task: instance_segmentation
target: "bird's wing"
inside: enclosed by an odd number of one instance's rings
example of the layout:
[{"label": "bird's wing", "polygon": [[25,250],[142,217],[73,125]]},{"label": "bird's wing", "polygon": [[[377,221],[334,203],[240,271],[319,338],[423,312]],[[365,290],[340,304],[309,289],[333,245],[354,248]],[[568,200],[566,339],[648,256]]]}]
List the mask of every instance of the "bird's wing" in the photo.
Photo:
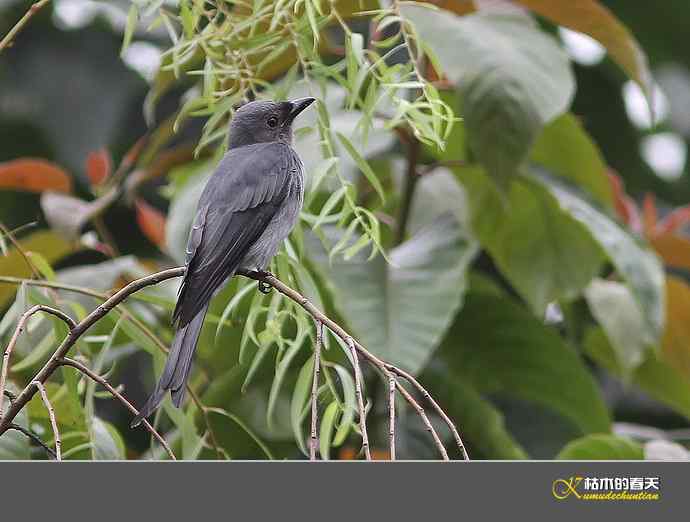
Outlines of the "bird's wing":
[{"label": "bird's wing", "polygon": [[200,200],[199,205],[190,234],[186,254],[187,269],[173,316],[173,321],[178,321],[180,327],[187,325],[212,296],[214,292],[237,268],[249,249],[260,237],[290,191],[291,171],[296,168],[296,158],[289,146],[279,143],[269,143],[248,146],[232,150],[226,155],[209,181]]}]

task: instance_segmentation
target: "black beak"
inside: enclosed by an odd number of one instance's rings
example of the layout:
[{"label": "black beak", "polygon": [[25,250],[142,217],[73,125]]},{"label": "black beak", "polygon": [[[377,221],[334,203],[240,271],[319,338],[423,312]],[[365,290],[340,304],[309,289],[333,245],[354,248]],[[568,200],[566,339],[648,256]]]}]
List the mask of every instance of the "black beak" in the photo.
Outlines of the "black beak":
[{"label": "black beak", "polygon": [[312,97],[305,97],[290,101],[291,109],[288,118],[288,122],[292,122],[298,115],[313,103],[316,99]]}]

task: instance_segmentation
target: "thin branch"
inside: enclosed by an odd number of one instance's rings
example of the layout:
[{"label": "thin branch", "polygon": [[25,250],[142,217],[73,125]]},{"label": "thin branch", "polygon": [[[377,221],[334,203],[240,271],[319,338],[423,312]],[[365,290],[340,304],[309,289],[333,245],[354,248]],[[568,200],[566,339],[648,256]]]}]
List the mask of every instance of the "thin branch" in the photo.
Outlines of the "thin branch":
[{"label": "thin branch", "polygon": [[61,311],[44,305],[35,305],[24,313],[19,320],[16,328],[3,356],[2,371],[0,374],[0,416],[4,421],[3,414],[3,407],[7,377],[9,369],[9,364],[11,355],[14,349],[19,337],[24,330],[28,319],[34,314],[41,311],[54,315],[66,322],[70,330],[74,329],[77,326],[73,319]]},{"label": "thin branch", "polygon": [[[112,395],[122,403],[130,412],[136,416],[139,412],[135,407],[104,378],[94,372],[86,366],[79,362],[69,358],[65,357],[59,360],[59,364],[63,366],[70,366],[76,369],[94,381],[102,386]],[[177,460],[174,454],[164,438],[146,419],[142,419],[142,423],[155,439],[160,443],[172,460]]]},{"label": "thin branch", "polygon": [[[360,429],[362,433],[365,455],[370,458],[362,391],[362,382],[358,356],[362,356],[385,375],[389,376],[390,387],[390,373],[406,379],[414,386],[433,407],[450,428],[465,459],[467,455],[457,430],[450,419],[424,388],[410,374],[399,368],[378,358],[350,336],[343,328],[320,311],[305,297],[269,273],[238,270],[238,274],[268,284],[303,308],[316,321],[330,330],[348,345],[353,359],[356,390],[360,415]],[[162,271],[134,281],[130,283],[110,297],[71,329],[70,333],[63,341],[43,367],[32,380],[44,384],[56,369],[65,361],[64,357],[81,336],[95,323],[131,295],[141,289],[184,274],[184,266]],[[0,420],[0,435],[9,429],[14,418],[35,394],[35,385],[28,385],[13,401],[8,411]],[[423,409],[403,386],[395,379],[396,389],[411,406],[415,409],[434,439],[443,458],[448,459],[447,453]],[[202,412],[209,427],[207,410],[192,391],[191,396],[197,406]],[[151,333],[163,350],[167,351],[166,347]],[[0,278],[1,282],[10,278]]]},{"label": "thin branch", "polygon": [[389,388],[389,448],[390,460],[396,460],[395,431],[395,402],[396,380],[392,373],[388,372]]},{"label": "thin branch", "polygon": [[371,456],[366,425],[366,412],[363,399],[362,390],[362,378],[357,351],[352,338],[348,337],[346,341],[350,349],[352,360],[355,384],[355,391],[358,408],[359,422],[362,440],[362,448],[364,452],[366,460],[371,460]]},{"label": "thin branch", "polygon": [[49,399],[44,386],[38,381],[32,381],[31,385],[35,386],[38,390],[45,407],[48,413],[52,429],[54,436],[56,461],[62,461],[61,446],[61,440],[58,428],[54,409]]},{"label": "thin branch", "polygon": [[[427,399],[451,430],[465,460],[469,460],[456,427],[450,419],[422,385],[408,373],[392,364],[385,362],[377,357],[349,335],[340,325],[328,317],[317,308],[305,297],[295,290],[285,284],[270,273],[262,273],[250,271],[238,271],[238,274],[251,279],[265,282],[299,305],[316,320],[320,321],[327,328],[346,343],[352,342],[357,351],[371,364],[379,369],[384,375],[389,371],[406,379]],[[403,397],[418,413],[424,411],[409,393],[397,383],[397,387]],[[432,425],[432,437],[435,432]],[[439,437],[436,435],[435,440]]]},{"label": "thin branch", "polygon": [[12,28],[0,42],[0,52],[11,45],[13,40],[16,36],[30,20],[34,15],[37,12],[47,4],[51,0],[39,0],[30,6],[26,13],[22,17]]},{"label": "thin branch", "polygon": [[415,190],[419,177],[417,170],[417,164],[419,160],[420,142],[410,136],[407,145],[407,166],[402,195],[395,239],[393,244],[398,245],[404,241],[412,205]]},{"label": "thin branch", "polygon": [[387,368],[412,384],[424,398],[424,399],[428,401],[437,413],[451,430],[457,446],[464,460],[469,461],[470,459],[460,435],[456,427],[449,417],[426,389],[411,375],[407,372],[390,364],[387,364]]},{"label": "thin branch", "polygon": [[405,400],[416,410],[424,425],[426,430],[430,433],[439,452],[444,460],[449,460],[449,457],[445,448],[438,434],[431,423],[422,407],[400,383],[396,381],[396,387]]},{"label": "thin branch", "polygon": [[[111,296],[105,293],[96,291],[85,287],[50,281],[25,279],[8,276],[0,276],[0,283],[5,283],[18,285],[23,283],[29,285],[73,292],[88,296],[105,301],[107,301]],[[167,346],[141,321],[134,316],[125,305],[120,305],[122,311],[116,308],[115,311],[121,314],[125,319],[129,321],[157,346],[158,349],[167,354],[168,350]],[[225,458],[223,451],[218,442],[213,429],[211,423],[206,407],[202,404],[198,397],[189,384],[187,384],[187,389],[191,398],[203,416],[205,424],[209,433],[211,445],[221,459]],[[131,298],[139,298],[135,293]]]},{"label": "thin branch", "polygon": [[47,445],[43,440],[31,431],[15,423],[11,423],[7,429],[12,430],[19,431],[44,449],[53,459],[57,459],[57,456],[54,450]]},{"label": "thin branch", "polygon": [[[116,306],[133,293],[148,286],[157,284],[165,280],[183,275],[185,270],[183,266],[166,270],[141,278],[130,283],[116,293],[95,309],[73,328],[50,358],[32,380],[45,383],[60,364],[60,360],[65,356],[81,336],[94,324]],[[8,411],[0,420],[0,435],[8,429],[9,424],[31,399],[35,393],[35,386],[26,386],[11,405]]]},{"label": "thin branch", "polygon": [[318,406],[317,402],[318,396],[318,386],[320,371],[320,362],[323,334],[323,323],[317,320],[316,322],[316,343],[314,353],[314,359],[313,376],[311,396],[311,427],[310,450],[310,460],[316,460],[317,442],[317,428]]},{"label": "thin branch", "polygon": [[26,252],[21,245],[17,240],[13,232],[6,228],[4,224],[0,223],[0,230],[10,241],[17,251],[22,257],[29,268],[34,277],[39,278],[40,274],[33,262],[31,261]]}]

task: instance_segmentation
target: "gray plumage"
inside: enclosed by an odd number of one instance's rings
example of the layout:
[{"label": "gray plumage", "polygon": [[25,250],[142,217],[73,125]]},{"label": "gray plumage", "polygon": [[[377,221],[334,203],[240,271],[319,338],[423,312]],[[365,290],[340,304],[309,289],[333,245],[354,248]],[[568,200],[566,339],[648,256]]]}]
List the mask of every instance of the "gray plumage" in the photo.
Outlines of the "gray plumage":
[{"label": "gray plumage", "polygon": [[313,102],[313,97],[288,102],[261,101],[248,103],[237,111],[231,123],[229,149],[208,182],[200,198],[188,241],[185,264],[186,268],[173,318],[177,329],[163,372],[155,389],[132,423],[134,427],[156,410],[169,389],[174,403],[178,408],[182,403],[196,345],[211,298],[238,269],[264,271],[296,223],[302,206],[304,186],[302,162],[291,146],[292,133],[291,124],[295,117]]}]

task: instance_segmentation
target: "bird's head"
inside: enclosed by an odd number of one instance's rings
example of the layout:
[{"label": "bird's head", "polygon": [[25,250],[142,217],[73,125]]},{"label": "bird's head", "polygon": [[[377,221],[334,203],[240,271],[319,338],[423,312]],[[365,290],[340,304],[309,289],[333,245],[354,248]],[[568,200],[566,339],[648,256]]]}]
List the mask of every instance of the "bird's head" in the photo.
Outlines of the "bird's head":
[{"label": "bird's head", "polygon": [[233,148],[256,143],[282,141],[290,144],[292,140],[292,122],[299,114],[315,101],[311,96],[290,101],[277,102],[273,101],[255,101],[245,104],[236,111],[231,121],[230,128],[229,147]]}]

